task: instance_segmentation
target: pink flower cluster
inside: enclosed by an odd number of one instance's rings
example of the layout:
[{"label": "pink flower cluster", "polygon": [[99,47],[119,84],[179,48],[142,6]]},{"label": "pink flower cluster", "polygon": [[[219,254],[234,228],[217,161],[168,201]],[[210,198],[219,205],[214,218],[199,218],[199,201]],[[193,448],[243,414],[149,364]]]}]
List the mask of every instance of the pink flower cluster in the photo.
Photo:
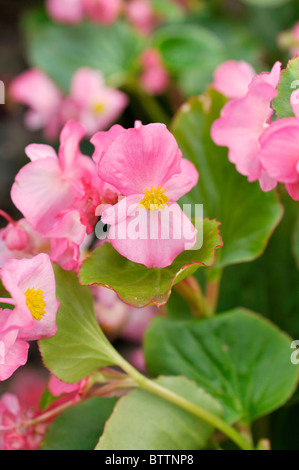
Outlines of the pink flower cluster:
[{"label": "pink flower cluster", "polygon": [[[117,251],[130,260],[151,267],[166,267],[188,246],[190,250],[196,241],[196,230],[176,202],[197,184],[198,174],[193,164],[184,159],[173,136],[163,124],[151,124],[144,126],[137,122],[135,128],[129,129],[116,125],[109,130],[96,133],[91,140],[95,148],[93,159],[82,154],[80,148],[80,142],[84,135],[84,127],[73,121],[68,121],[61,134],[58,156],[52,146],[41,144],[31,144],[25,150],[30,161],[18,172],[11,190],[11,199],[25,218],[15,222],[10,219],[7,227],[0,232],[1,264],[5,266],[9,259],[31,258],[41,252],[48,253],[52,262],[58,263],[63,269],[78,271],[84,255],[84,250],[93,232],[100,212],[103,223],[110,226],[109,240]],[[140,223],[142,227],[137,236],[133,226]]]},{"label": "pink flower cluster", "polygon": [[230,99],[221,112],[220,118],[213,123],[211,131],[212,138],[217,145],[229,147],[228,157],[231,162],[235,164],[239,173],[246,176],[250,182],[259,180],[261,188],[265,191],[273,189],[279,182],[285,184],[287,191],[293,199],[299,200],[299,156],[298,149],[299,111],[297,91],[292,92],[291,103],[296,117],[280,119],[273,119],[274,112],[271,106],[272,100],[277,94],[277,88],[281,74],[281,64],[276,62],[270,73],[263,73],[255,75],[251,66],[243,62],[230,61],[221,65],[215,72],[213,87]]},{"label": "pink flower cluster", "polygon": [[101,72],[84,67],[77,70],[71,81],[70,94],[66,97],[53,81],[41,70],[33,69],[26,71],[12,81],[9,92],[13,100],[29,107],[29,110],[25,116],[25,125],[32,130],[44,129],[44,135],[49,141],[57,138],[63,126],[71,119],[78,121],[84,126],[88,135],[92,136],[95,132],[108,128],[121,114],[128,104],[128,98],[123,92],[106,86]]},{"label": "pink flower cluster", "polygon": [[77,24],[88,18],[91,22],[104,25],[110,25],[117,21],[120,16],[124,16],[140,34],[146,35],[151,33],[158,21],[151,0],[46,0],[46,8],[49,15],[54,21],[61,23]]},{"label": "pink flower cluster", "polygon": [[49,14],[55,21],[65,23],[80,23],[84,18],[88,18],[94,22],[108,25],[114,23],[120,15],[123,5],[123,0],[46,0],[46,7]]}]

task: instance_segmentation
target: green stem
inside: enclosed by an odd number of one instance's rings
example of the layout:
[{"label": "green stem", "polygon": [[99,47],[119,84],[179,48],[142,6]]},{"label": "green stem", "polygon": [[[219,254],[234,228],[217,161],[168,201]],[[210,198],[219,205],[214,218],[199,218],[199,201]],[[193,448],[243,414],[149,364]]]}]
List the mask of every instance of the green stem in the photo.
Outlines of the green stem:
[{"label": "green stem", "polygon": [[207,276],[206,291],[206,301],[209,307],[210,316],[211,315],[212,315],[216,312],[218,303],[220,287],[221,280],[222,274],[222,270],[214,270]]},{"label": "green stem", "polygon": [[117,354],[117,364],[132,378],[138,383],[140,387],[147,390],[152,393],[161,397],[187,411],[210,424],[228,437],[243,450],[254,450],[251,444],[235,429],[226,423],[220,418],[211,413],[181,396],[167,389],[146,377],[139,372],[127,362],[124,358]]},{"label": "green stem", "polygon": [[209,317],[211,314],[210,308],[207,302],[200,286],[196,279],[192,276],[186,278],[174,286],[176,290],[183,299],[185,299],[188,304],[191,311],[195,317]]}]

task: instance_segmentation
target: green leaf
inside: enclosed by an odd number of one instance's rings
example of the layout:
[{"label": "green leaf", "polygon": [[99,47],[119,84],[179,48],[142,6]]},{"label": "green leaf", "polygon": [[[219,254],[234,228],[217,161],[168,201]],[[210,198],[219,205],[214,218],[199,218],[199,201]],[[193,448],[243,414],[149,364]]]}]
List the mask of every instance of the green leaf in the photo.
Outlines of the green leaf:
[{"label": "green leaf", "polygon": [[68,25],[49,22],[40,20],[40,15],[33,13],[28,16],[24,26],[28,45],[27,50],[29,63],[33,66],[40,68],[50,76],[65,92],[69,91],[71,78],[79,67],[89,67],[99,70],[117,86],[125,81],[135,65],[135,61],[141,46],[141,40],[134,33],[128,24],[124,22],[118,22],[110,26],[106,26],[85,22],[75,25]]},{"label": "green leaf", "polygon": [[52,422],[48,431],[39,449],[40,450],[93,450],[98,442],[99,437],[102,433],[105,424],[110,415],[117,400],[116,398],[109,398],[93,397],[64,411]]},{"label": "green leaf", "polygon": [[182,203],[203,204],[204,216],[221,221],[221,234],[224,246],[217,256],[215,267],[223,267],[227,265],[253,260],[262,254],[272,233],[282,216],[282,208],[274,191],[265,193],[260,188],[258,182],[249,183],[246,178],[238,173],[233,164],[229,162],[226,148],[217,146],[210,137],[210,128],[214,120],[218,118],[221,110],[225,103],[225,97],[212,90],[208,90],[205,94],[191,99],[185,103],[175,117],[171,127],[184,157],[195,163],[200,175],[198,185],[182,199]]},{"label": "green leaf", "polygon": [[282,118],[294,116],[294,114],[290,102],[291,95],[298,86],[299,84],[299,57],[295,57],[288,62],[286,69],[282,71],[280,82],[279,81],[277,92],[277,96],[273,100],[273,106],[275,110],[278,117]]},{"label": "green leaf", "polygon": [[114,356],[116,352],[104,335],[99,326],[94,314],[92,294],[89,288],[80,286],[78,280],[76,273],[64,271],[60,268],[56,267],[55,272],[57,297],[60,302],[60,308],[57,315],[57,333],[52,337],[40,340],[39,345],[44,364],[50,369],[52,373],[63,381],[73,383],[78,381],[87,376],[96,370],[102,367],[115,364]]},{"label": "green leaf", "polygon": [[218,231],[218,225],[217,221],[203,220],[203,244],[200,249],[185,251],[179,255],[169,267],[148,269],[143,265],[132,262],[122,256],[113,248],[111,244],[107,243],[97,248],[82,265],[80,272],[80,280],[83,285],[103,285],[116,291],[120,298],[127,303],[138,307],[142,307],[151,304],[163,305],[169,298],[172,286],[193,273],[201,266],[210,266],[214,264],[215,260],[216,248],[222,246],[222,241]]},{"label": "green leaf", "polygon": [[193,380],[221,403],[225,411],[224,419],[230,423],[241,420],[247,424],[283,405],[293,393],[298,382],[298,366],[293,365],[290,360],[291,352],[290,345],[292,340],[267,320],[258,315],[243,309],[238,309],[204,320],[176,321],[172,319],[155,319],[147,331],[145,341],[145,355],[149,371],[155,375],[172,375],[184,373],[188,378]]},{"label": "green leaf", "polygon": [[[200,419],[183,410],[175,405],[145,390],[138,389],[129,393],[118,401],[113,413],[107,423],[96,450],[194,450],[204,448],[213,432],[213,427]],[[201,389],[184,377],[159,377],[157,383],[182,396],[218,416],[221,415],[222,410],[218,402]]]},{"label": "green leaf", "polygon": [[276,7],[281,6],[290,2],[290,0],[242,0],[242,2],[246,4],[251,6],[264,7],[268,7],[272,8]]},{"label": "green leaf", "polygon": [[207,84],[211,79],[215,68],[220,63],[226,60],[225,49],[220,39],[210,30],[198,25],[192,25],[181,22],[177,24],[171,24],[165,25],[157,29],[153,36],[153,46],[160,51],[164,62],[167,68],[178,81],[181,88],[188,97],[194,88],[195,77],[201,85],[201,91],[204,91]]}]

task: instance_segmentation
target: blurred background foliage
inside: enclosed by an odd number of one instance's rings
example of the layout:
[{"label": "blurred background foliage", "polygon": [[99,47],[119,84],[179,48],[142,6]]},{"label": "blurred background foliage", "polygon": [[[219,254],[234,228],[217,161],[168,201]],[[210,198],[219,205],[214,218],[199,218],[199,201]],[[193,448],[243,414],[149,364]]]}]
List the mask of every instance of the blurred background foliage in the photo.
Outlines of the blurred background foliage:
[{"label": "blurred background foliage", "polygon": [[[187,98],[203,92],[212,79],[213,72],[217,65],[229,59],[245,60],[252,64],[257,72],[270,69],[276,60],[280,60],[285,68],[289,58],[288,51],[279,48],[277,39],[280,32],[291,29],[299,19],[299,0],[190,0],[193,9],[191,14],[185,16],[179,8],[168,9],[168,0],[155,0],[155,5],[163,14],[165,19],[149,38],[140,37],[123,19],[112,26],[104,27],[85,22],[77,26],[60,25],[50,20],[45,12],[43,0],[0,0],[0,77],[8,89],[10,81],[17,75],[32,66],[41,67],[64,91],[68,90],[72,75],[80,66],[89,66],[102,70],[109,84],[124,90],[130,97],[130,105],[119,121],[126,127],[132,126],[135,119],[140,119],[145,124],[159,119],[159,111],[163,110],[163,120],[169,123],[178,106]],[[265,253],[255,261],[226,267],[222,278],[218,311],[224,311],[241,306],[263,314],[294,338],[299,338],[299,265],[298,246],[299,230],[298,205],[280,189],[280,196],[285,209],[283,218],[270,240]],[[12,102],[7,94],[5,106],[0,106],[0,207],[14,216],[19,216],[10,199],[10,189],[17,172],[26,162],[24,147],[30,143],[46,141],[41,132],[33,132],[26,129],[23,122],[24,109]],[[175,86],[167,92],[167,96],[161,95],[153,101],[149,96],[139,95],[134,82],[140,52],[150,45],[159,49]],[[296,426],[299,415],[299,394],[296,394],[287,406],[256,424],[256,434],[269,434],[274,448],[290,448],[299,449]],[[174,291],[168,306],[170,314],[189,316],[185,306]],[[86,151],[92,151],[86,143]]]}]

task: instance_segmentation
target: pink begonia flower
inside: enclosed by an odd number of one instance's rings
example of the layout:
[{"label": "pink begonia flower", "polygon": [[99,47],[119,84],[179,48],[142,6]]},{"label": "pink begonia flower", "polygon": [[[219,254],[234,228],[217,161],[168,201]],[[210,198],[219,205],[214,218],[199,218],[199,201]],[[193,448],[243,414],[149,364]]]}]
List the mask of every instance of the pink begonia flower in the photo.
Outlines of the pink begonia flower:
[{"label": "pink begonia flower", "polygon": [[129,22],[141,33],[146,35],[151,33],[155,25],[155,17],[151,2],[148,0],[130,0],[126,3],[125,12],[126,16]]},{"label": "pink begonia flower", "polygon": [[44,135],[51,140],[56,138],[60,129],[60,123],[59,116],[62,99],[62,95],[60,91],[53,81],[43,72],[37,69],[30,69],[14,79],[10,86],[9,93],[14,101],[22,103],[30,108],[25,117],[25,125],[31,130],[37,130],[44,129]]},{"label": "pink begonia flower", "polygon": [[37,450],[45,433],[45,424],[41,424],[36,426],[31,426],[27,423],[36,416],[29,410],[24,410],[21,405],[17,396],[11,393],[4,393],[0,399],[0,450]]},{"label": "pink begonia flower", "polygon": [[[195,244],[197,231],[175,201],[188,192],[196,185],[198,178],[198,173],[193,164],[184,159],[173,136],[163,124],[150,124],[144,126],[138,123],[138,127],[127,129],[115,128],[108,133],[106,141],[107,147],[105,151],[101,142],[97,150],[97,144],[101,139],[102,134],[93,138],[92,142],[96,148],[95,154],[100,178],[112,185],[124,196],[117,204],[104,210],[101,219],[104,224],[110,225],[109,234],[109,240],[115,249],[122,255],[132,261],[143,264],[149,268],[154,267],[161,268],[170,265],[179,254],[186,249],[191,249]],[[140,232],[135,232],[138,225]],[[113,134],[117,137],[112,138]]]},{"label": "pink begonia flower", "polygon": [[126,94],[116,89],[105,86],[104,78],[101,72],[86,67],[78,70],[72,78],[70,95],[64,101],[62,108],[62,119],[66,121],[70,119],[74,119],[81,123],[85,128],[88,135],[91,136],[98,131],[104,130],[112,124],[122,113],[128,104],[128,98]]},{"label": "pink begonia flower", "polygon": [[56,323],[56,315],[59,307],[59,303],[56,297],[56,287],[54,274],[51,262],[48,255],[42,253],[31,259],[13,260],[8,261],[1,269],[0,276],[3,285],[7,291],[11,296],[11,298],[1,298],[0,302],[13,305],[15,307],[10,312],[0,330],[3,333],[18,329],[17,337],[21,340],[28,341],[32,341],[52,336],[56,333],[57,328]]},{"label": "pink begonia flower", "polygon": [[46,0],[46,6],[48,13],[52,19],[58,22],[65,23],[78,23],[82,21],[84,17],[84,10],[82,0]]},{"label": "pink begonia flower", "polygon": [[83,7],[86,15],[93,21],[101,24],[105,24],[109,25],[115,22],[119,16],[123,5],[123,0],[82,0]]},{"label": "pink begonia flower", "polygon": [[[29,145],[26,149],[26,154],[32,161],[24,166],[17,175],[11,191],[11,197],[14,203],[36,230],[45,236],[55,229],[57,234],[57,223],[62,223],[62,232],[65,228],[65,211],[76,209],[73,205],[76,200],[82,201],[90,191],[96,180],[94,164],[90,158],[81,154],[79,144],[84,134],[84,128],[79,124],[71,121],[66,124],[61,134],[58,158],[53,148],[47,145],[37,144]],[[79,208],[82,212],[81,223],[84,224],[85,209],[89,211],[93,202],[88,199],[86,203],[87,207]],[[100,199],[96,198],[95,207]]]},{"label": "pink begonia flower", "polygon": [[158,51],[154,49],[149,49],[144,51],[141,57],[142,71],[140,79],[143,89],[148,93],[154,95],[160,94],[164,92],[167,88],[169,84],[169,75],[162,61],[162,59]]},{"label": "pink begonia flower", "polygon": [[296,117],[284,118],[272,123],[270,127],[265,131],[260,140],[261,144],[260,157],[263,166],[272,178],[282,183],[284,183],[289,194],[294,200],[299,200],[299,155],[298,151],[299,141],[299,116],[298,99],[296,98],[297,90],[291,95],[291,104]]},{"label": "pink begonia flower", "polygon": [[218,91],[228,98],[231,99],[240,98],[244,97],[247,93],[249,85],[256,73],[252,66],[248,63],[244,61],[229,60],[219,65],[216,69],[214,73],[214,80],[212,85],[214,89]]},{"label": "pink begonia flower", "polygon": [[250,182],[259,180],[261,188],[265,191],[273,189],[277,183],[265,170],[262,165],[259,157],[260,145],[260,138],[263,133],[270,124],[273,111],[270,106],[272,100],[277,94],[276,89],[280,78],[281,64],[277,61],[270,73],[262,73],[253,78],[246,95],[243,98],[230,100],[224,107],[221,112],[220,118],[213,123],[211,130],[211,137],[217,145],[229,147],[228,159],[235,164],[238,172],[246,176]]},{"label": "pink begonia flower", "polygon": [[[0,230],[0,269],[9,259],[16,259],[31,258],[42,252],[46,253],[50,253],[50,240],[43,237],[36,231],[32,227],[27,220],[23,218],[16,222],[14,221],[9,221],[9,224],[4,228]],[[4,211],[0,211],[1,214]]]},{"label": "pink begonia flower", "polygon": [[5,310],[0,309],[0,381],[6,380],[21,366],[26,364],[28,355],[29,344],[25,341],[18,338],[18,330],[14,329],[5,332],[1,332],[2,328],[9,319],[12,310],[5,309]]}]

